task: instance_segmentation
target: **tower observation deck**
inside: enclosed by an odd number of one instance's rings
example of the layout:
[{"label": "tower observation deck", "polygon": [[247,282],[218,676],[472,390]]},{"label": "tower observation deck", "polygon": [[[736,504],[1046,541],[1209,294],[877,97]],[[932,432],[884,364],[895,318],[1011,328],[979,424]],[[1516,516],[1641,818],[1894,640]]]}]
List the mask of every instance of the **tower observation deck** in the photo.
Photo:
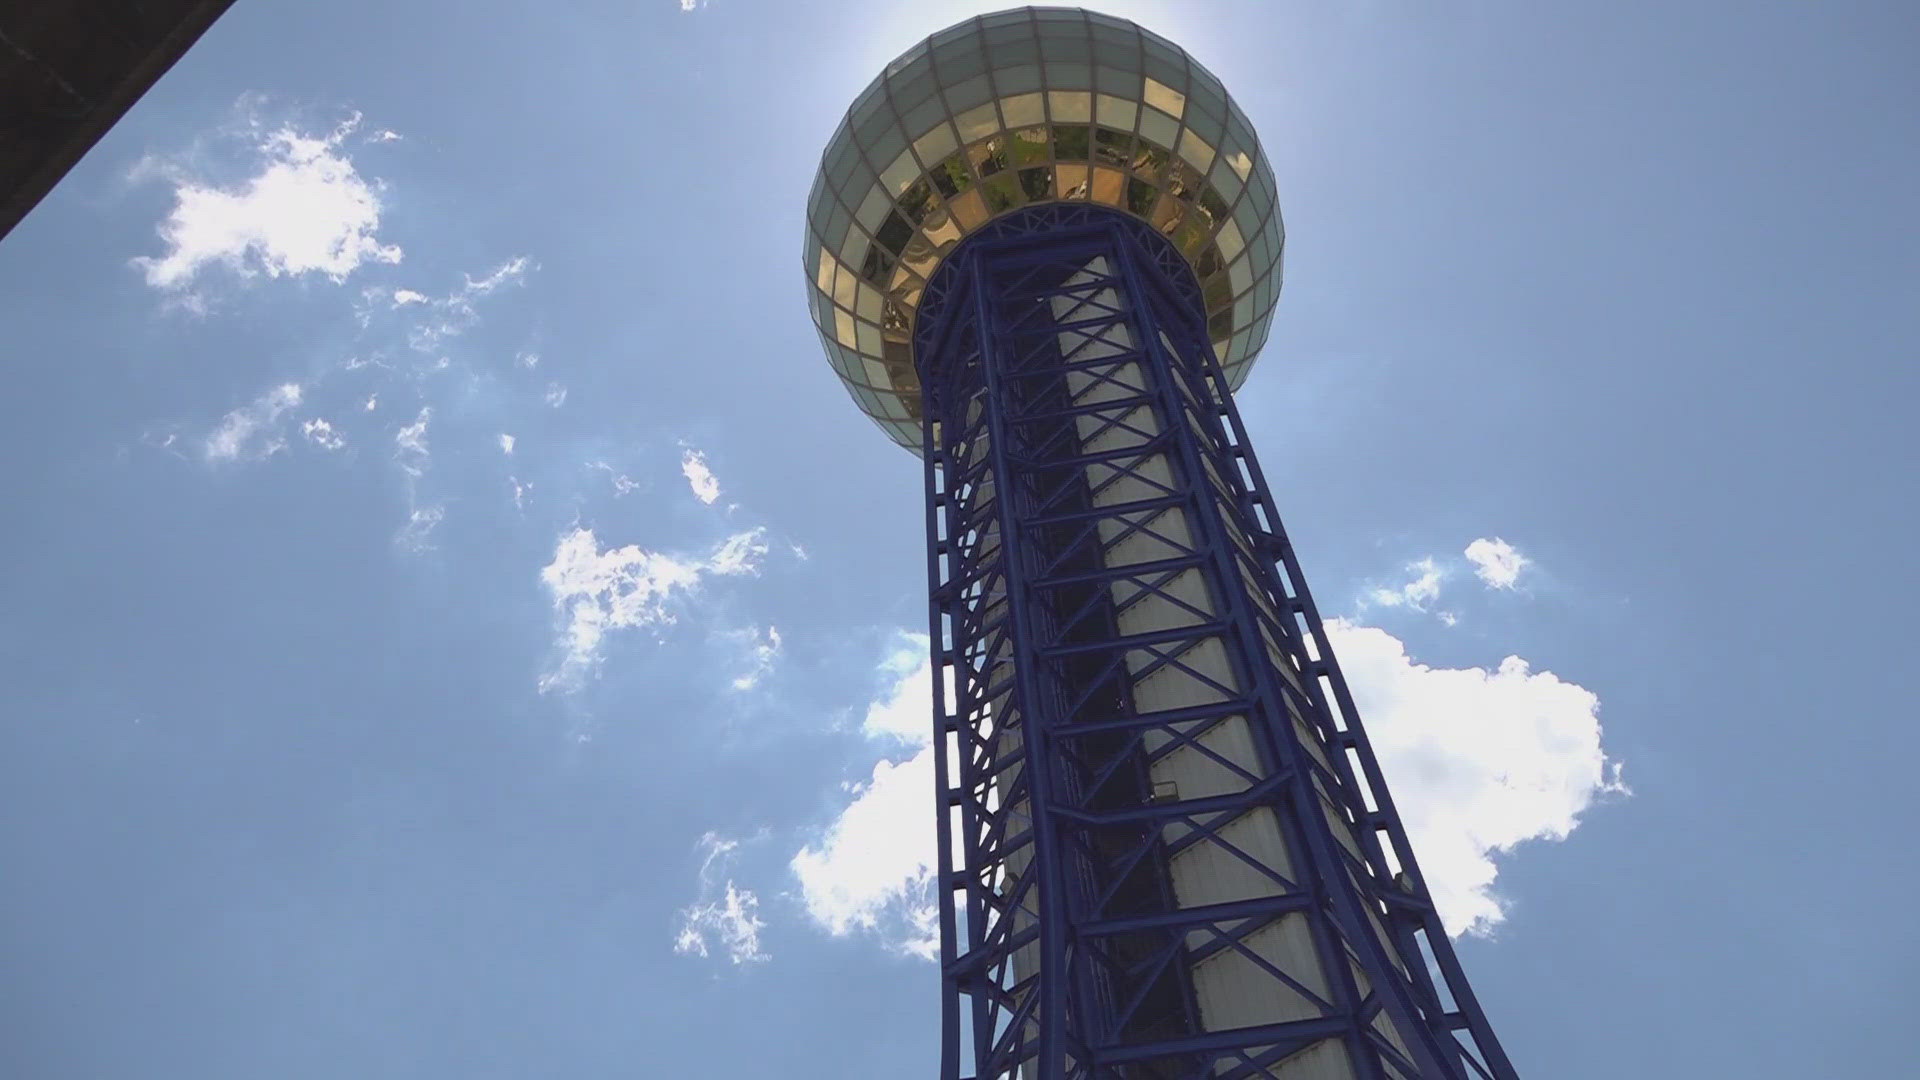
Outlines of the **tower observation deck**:
[{"label": "tower observation deck", "polygon": [[1467,984],[1437,915],[1232,399],[1265,339],[1280,285],[1283,233],[1272,172],[1249,122],[1216,79],[1176,46],[1129,22],[1075,9],[1029,8],[976,18],[936,34],[897,59],[860,95],[828,145],[810,200],[804,261],[813,313],[830,361],[864,412],[924,462],[933,694],[943,1034],[941,1080],[1510,1080],[1516,1076]]}]

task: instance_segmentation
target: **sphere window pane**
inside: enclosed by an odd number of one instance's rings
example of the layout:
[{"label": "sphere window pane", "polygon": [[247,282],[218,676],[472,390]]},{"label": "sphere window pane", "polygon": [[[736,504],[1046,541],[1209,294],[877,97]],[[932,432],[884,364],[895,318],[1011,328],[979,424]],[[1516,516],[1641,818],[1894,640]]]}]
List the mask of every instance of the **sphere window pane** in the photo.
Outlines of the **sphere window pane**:
[{"label": "sphere window pane", "polygon": [[1179,129],[1178,122],[1173,117],[1154,108],[1148,108],[1143,111],[1140,126],[1140,135],[1160,146],[1170,148],[1175,145]]},{"label": "sphere window pane", "polygon": [[1048,107],[1052,121],[1056,123],[1086,123],[1092,120],[1093,97],[1091,93],[1082,91],[1053,91],[1048,94]]},{"label": "sphere window pane", "polygon": [[959,143],[950,124],[943,122],[915,142],[915,151],[922,162],[931,165],[943,160],[957,148]]},{"label": "sphere window pane", "polygon": [[1045,116],[1042,95],[1038,93],[1030,93],[1000,99],[1001,111],[1007,127],[1015,128],[1044,122]]},{"label": "sphere window pane", "polygon": [[1102,93],[1096,96],[1096,118],[1102,126],[1130,133],[1136,128],[1138,120],[1138,107],[1135,102],[1108,94]]},{"label": "sphere window pane", "polygon": [[985,74],[969,78],[948,89],[945,94],[948,107],[957,112],[966,112],[984,104],[990,103],[993,96],[993,89]]},{"label": "sphere window pane", "polygon": [[1144,80],[1144,99],[1147,104],[1177,118],[1183,115],[1186,103],[1185,94],[1150,76]]},{"label": "sphere window pane", "polygon": [[896,194],[905,189],[919,173],[918,165],[910,153],[903,150],[901,154],[880,178],[881,187],[887,194]]},{"label": "sphere window pane", "polygon": [[990,102],[984,105],[971,109],[960,115],[957,122],[961,140],[965,143],[972,143],[999,130],[1001,126],[995,105]]},{"label": "sphere window pane", "polygon": [[1042,84],[1040,68],[1036,65],[1023,65],[994,71],[992,77],[998,91],[1003,96],[1026,93],[1039,90]]}]

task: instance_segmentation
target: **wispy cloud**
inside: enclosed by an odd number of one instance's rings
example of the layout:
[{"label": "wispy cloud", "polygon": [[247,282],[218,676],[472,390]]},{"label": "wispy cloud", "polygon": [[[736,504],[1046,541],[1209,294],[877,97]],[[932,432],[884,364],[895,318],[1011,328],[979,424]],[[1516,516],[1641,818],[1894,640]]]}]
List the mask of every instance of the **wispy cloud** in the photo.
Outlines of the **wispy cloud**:
[{"label": "wispy cloud", "polygon": [[480,301],[505,288],[522,283],[529,272],[537,268],[527,256],[517,256],[503,262],[479,278],[463,274],[461,284],[443,295],[435,297],[414,289],[374,286],[363,290],[359,315],[362,325],[371,325],[375,313],[382,308],[405,313],[410,322],[406,331],[408,346],[415,351],[438,356],[450,340],[468,332],[480,322]]},{"label": "wispy cloud", "polygon": [[684,474],[694,495],[704,504],[712,505],[720,496],[720,487],[706,460],[704,453],[696,449],[688,448],[683,451],[681,466]]},{"label": "wispy cloud", "polygon": [[431,406],[423,406],[413,422],[401,427],[395,434],[396,458],[405,472],[411,477],[418,477],[424,473],[430,461],[430,454],[427,437],[432,411]]},{"label": "wispy cloud", "polygon": [[577,688],[597,667],[606,634],[617,629],[669,626],[676,620],[676,601],[697,589],[706,577],[754,575],[768,550],[763,530],[756,529],[730,536],[706,556],[695,557],[648,551],[636,545],[602,549],[592,530],[577,528],[559,536],[552,561],[540,571],[561,617],[560,647],[563,655],[557,667],[540,680],[541,690]]},{"label": "wispy cloud", "polygon": [[809,917],[835,936],[870,933],[892,950],[931,959],[938,951],[937,909],[934,892],[935,831],[929,797],[934,787],[931,708],[932,677],[925,636],[901,634],[878,670],[883,684],[864,715],[863,730],[883,753],[865,780],[849,787],[849,801],[820,837],[802,848],[790,859]]},{"label": "wispy cloud", "polygon": [[1475,539],[1465,548],[1464,555],[1473,565],[1477,576],[1490,587],[1497,589],[1513,589],[1520,575],[1533,562],[1504,540],[1496,537]]},{"label": "wispy cloud", "polygon": [[516,443],[516,439],[513,435],[505,433],[498,434],[498,444],[501,450],[505,454],[510,455],[514,453]]},{"label": "wispy cloud", "polygon": [[202,453],[208,462],[224,462],[265,457],[286,447],[278,421],[282,414],[302,403],[303,389],[298,383],[285,383],[272,388],[250,403],[227,413],[203,442]]},{"label": "wispy cloud", "polygon": [[444,507],[437,505],[420,506],[414,505],[409,508],[408,519],[395,538],[396,544],[404,550],[413,553],[428,551],[434,547],[431,541],[432,534],[444,518]]},{"label": "wispy cloud", "polygon": [[764,628],[751,627],[741,631],[731,632],[729,636],[745,644],[750,667],[747,671],[733,680],[731,685],[734,690],[743,692],[754,688],[771,672],[783,648],[783,642],[777,627],[769,626]]},{"label": "wispy cloud", "polygon": [[699,875],[699,899],[679,912],[673,947],[677,954],[708,957],[720,949],[735,966],[764,962],[770,958],[761,946],[760,935],[766,924],[759,918],[759,899],[753,891],[740,888],[724,873],[740,843],[709,832],[702,836],[698,846],[705,853]]},{"label": "wispy cloud", "polygon": [[162,255],[132,259],[150,285],[197,307],[202,301],[190,291],[201,274],[210,266],[223,266],[242,278],[320,275],[339,283],[365,263],[398,263],[403,256],[399,246],[382,242],[377,236],[383,208],[379,184],[362,178],[342,144],[358,128],[361,117],[357,112],[329,132],[315,135],[286,124],[263,132],[256,122],[246,131],[250,176],[225,186],[195,174],[183,160],[147,158],[135,169],[136,178],[157,177],[173,185],[174,205],[157,230],[167,249]]},{"label": "wispy cloud", "polygon": [[317,447],[329,451],[338,451],[346,445],[344,438],[329,421],[323,418],[313,418],[302,423],[301,430],[304,436]]},{"label": "wispy cloud", "polygon": [[638,489],[641,485],[624,473],[618,471],[610,464],[604,461],[589,462],[589,467],[593,469],[606,472],[613,487],[616,499],[622,497]]}]

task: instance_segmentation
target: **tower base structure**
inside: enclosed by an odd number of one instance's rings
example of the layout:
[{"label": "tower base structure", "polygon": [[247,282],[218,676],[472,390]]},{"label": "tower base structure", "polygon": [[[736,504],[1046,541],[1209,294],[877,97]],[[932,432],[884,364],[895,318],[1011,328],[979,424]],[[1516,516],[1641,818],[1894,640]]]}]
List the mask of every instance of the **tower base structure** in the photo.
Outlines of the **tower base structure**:
[{"label": "tower base structure", "polygon": [[943,997],[942,1080],[1512,1080],[1516,1076],[1464,978],[1421,876],[1215,357],[1195,276],[1178,250],[1147,223],[1096,205],[1039,204],[992,221],[947,256],[927,287],[913,341],[921,386],[933,643]]}]

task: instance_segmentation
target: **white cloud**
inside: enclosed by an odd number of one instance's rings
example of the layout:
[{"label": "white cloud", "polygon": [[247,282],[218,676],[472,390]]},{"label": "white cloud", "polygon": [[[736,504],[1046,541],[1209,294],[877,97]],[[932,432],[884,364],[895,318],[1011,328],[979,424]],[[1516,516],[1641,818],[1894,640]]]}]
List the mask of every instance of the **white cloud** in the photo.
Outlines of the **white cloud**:
[{"label": "white cloud", "polygon": [[903,634],[879,668],[885,684],[864,715],[863,731],[889,749],[864,782],[851,786],[851,800],[816,843],[805,845],[791,860],[808,914],[831,934],[872,933],[895,951],[932,959],[938,952],[937,904],[934,892],[933,749],[931,742],[931,672],[925,636]]},{"label": "white cloud", "polygon": [[566,387],[556,382],[548,384],[544,400],[550,407],[557,408],[561,407],[566,401],[568,392]]},{"label": "white cloud", "polygon": [[387,143],[401,140],[403,136],[389,129],[382,129],[370,135],[367,141],[377,143]]},{"label": "white cloud", "polygon": [[1474,565],[1476,574],[1490,587],[1497,589],[1512,589],[1522,571],[1532,562],[1506,541],[1497,537],[1474,539],[1464,551],[1466,558]]},{"label": "white cloud", "polygon": [[272,388],[252,402],[228,413],[204,441],[202,449],[206,460],[215,462],[264,457],[285,448],[285,441],[279,434],[278,420],[281,414],[301,403],[304,390],[298,383],[286,383]]},{"label": "white cloud", "polygon": [[509,455],[513,454],[516,442],[515,438],[512,434],[502,433],[498,435],[498,443],[503,453]]},{"label": "white cloud", "polygon": [[[1625,793],[1618,764],[1602,751],[1596,695],[1510,656],[1493,670],[1436,668],[1412,662],[1400,641],[1380,629],[1330,620],[1329,634],[1443,920],[1451,933],[1487,933],[1506,917],[1506,905],[1494,890],[1498,858],[1528,840],[1563,840],[1575,829],[1580,813],[1605,793]],[[904,635],[881,667],[886,682],[864,715],[863,731],[886,748],[867,779],[850,787],[851,799],[822,835],[790,860],[810,918],[833,934],[870,933],[897,951],[931,958],[937,954],[931,681],[925,638]]]},{"label": "white cloud", "polygon": [[892,647],[877,669],[884,679],[884,689],[869,705],[863,721],[863,732],[873,738],[894,740],[907,745],[922,745],[930,741],[932,726],[932,694],[929,640],[925,634],[898,633]]},{"label": "white cloud", "polygon": [[378,400],[378,394],[376,393],[369,396],[366,400],[363,407],[364,411],[372,411],[377,408]]},{"label": "white cloud", "polygon": [[534,486],[532,482],[522,483],[515,477],[510,476],[508,479],[513,491],[513,498],[516,509],[524,509],[524,498],[527,492],[531,491]]},{"label": "white cloud", "polygon": [[395,289],[391,295],[391,302],[396,307],[427,303],[430,298],[424,294],[416,291],[405,289]]},{"label": "white cloud", "polygon": [[606,632],[619,629],[664,626],[675,622],[675,601],[697,589],[704,577],[753,575],[768,550],[763,530],[756,529],[729,537],[704,558],[647,551],[635,545],[602,550],[592,530],[577,528],[559,537],[552,562],[542,569],[541,576],[562,616],[561,645],[563,657],[556,669],[540,679],[541,690],[575,688],[596,669]]},{"label": "white cloud", "polygon": [[1423,611],[1427,610],[1427,605],[1437,598],[1440,592],[1440,584],[1446,573],[1431,558],[1423,558],[1407,566],[1407,571],[1415,576],[1397,588],[1375,588],[1368,598],[1371,603],[1383,606],[1404,606]]},{"label": "white cloud", "polygon": [[776,627],[769,626],[763,631],[758,628],[749,628],[731,635],[746,644],[750,666],[749,670],[732,680],[732,688],[737,691],[751,690],[770,673],[783,648],[783,642]]},{"label": "white cloud", "polygon": [[694,495],[704,504],[711,505],[716,501],[720,493],[719,483],[709,467],[704,454],[700,451],[689,448],[683,452],[682,463],[682,471],[687,480]]},{"label": "white cloud", "polygon": [[700,872],[700,900],[678,912],[678,926],[674,940],[674,951],[679,954],[709,957],[715,948],[722,949],[735,966],[763,962],[770,957],[761,947],[759,935],[766,925],[758,916],[759,900],[753,891],[738,888],[729,877],[719,889],[720,895],[714,899],[715,882],[738,846],[738,841],[724,839],[710,832],[701,837],[700,847],[706,852]]},{"label": "white cloud", "polygon": [[191,176],[180,163],[144,161],[135,176],[160,176],[174,185],[174,206],[157,230],[168,248],[163,256],[134,258],[150,286],[178,295],[185,294],[206,267],[221,264],[244,278],[262,274],[273,278],[317,273],[339,283],[366,262],[397,263],[403,256],[399,246],[381,243],[377,235],[382,209],[379,185],[363,179],[340,146],[357,128],[361,117],[357,113],[326,135],[312,135],[286,125],[262,134],[256,126],[249,131],[255,172],[246,179],[227,187]]},{"label": "white cloud", "polygon": [[541,358],[537,353],[531,352],[523,352],[518,354],[517,358],[517,362],[523,367],[530,370],[535,368],[539,365]]},{"label": "white cloud", "polygon": [[301,426],[302,432],[309,441],[324,450],[335,451],[342,449],[345,445],[345,440],[325,418],[315,418],[304,422]]},{"label": "white cloud", "polygon": [[1488,932],[1505,918],[1506,906],[1495,890],[1496,859],[1528,840],[1564,840],[1578,824],[1578,815],[1603,793],[1623,792],[1618,765],[1603,752],[1596,694],[1547,672],[1534,672],[1524,659],[1510,655],[1493,670],[1436,668],[1413,662],[1400,641],[1382,630],[1331,619],[1327,624],[1330,641],[1353,690],[1355,702],[1448,932]]},{"label": "white cloud", "polygon": [[423,406],[413,422],[402,427],[395,435],[396,455],[403,469],[411,476],[418,477],[425,471],[429,460],[429,450],[427,442],[427,432],[431,416],[431,406]]}]

